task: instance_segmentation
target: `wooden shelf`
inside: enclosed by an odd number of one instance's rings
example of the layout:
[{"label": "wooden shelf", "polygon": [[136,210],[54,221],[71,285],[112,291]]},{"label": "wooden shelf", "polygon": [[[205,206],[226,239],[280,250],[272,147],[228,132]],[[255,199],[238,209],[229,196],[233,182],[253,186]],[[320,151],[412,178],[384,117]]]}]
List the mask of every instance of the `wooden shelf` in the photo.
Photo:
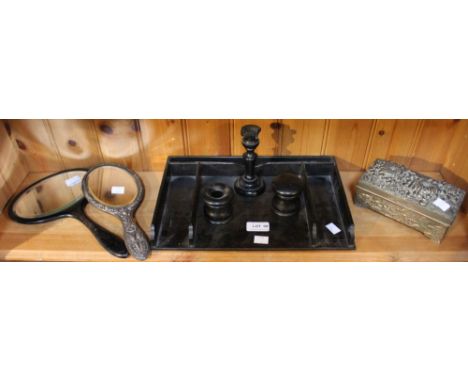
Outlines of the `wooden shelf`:
[{"label": "wooden shelf", "polygon": [[[149,261],[468,261],[468,217],[465,211],[459,214],[454,224],[441,244],[434,243],[418,232],[369,210],[354,206],[351,195],[361,172],[341,172],[356,228],[356,251],[263,251],[259,252],[239,251],[153,251]],[[106,253],[82,224],[72,219],[66,219],[39,225],[20,225],[8,219],[5,210],[0,216],[0,260],[19,261],[135,261],[118,259]],[[162,172],[141,172],[146,188],[146,198],[136,215],[140,223],[146,230],[150,224],[162,175]],[[87,213],[109,229],[121,234],[119,225],[113,217],[88,206]],[[26,178],[21,188],[46,175],[46,173],[31,173]],[[440,173],[425,173],[433,177],[441,178]]]}]

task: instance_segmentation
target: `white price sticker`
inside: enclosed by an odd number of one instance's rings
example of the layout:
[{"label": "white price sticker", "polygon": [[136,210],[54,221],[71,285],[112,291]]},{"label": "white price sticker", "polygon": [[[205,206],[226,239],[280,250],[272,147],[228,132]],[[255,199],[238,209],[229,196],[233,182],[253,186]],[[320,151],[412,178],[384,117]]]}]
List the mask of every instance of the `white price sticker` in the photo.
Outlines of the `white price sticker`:
[{"label": "white price sticker", "polygon": [[80,183],[81,183],[81,177],[78,175],[77,175],[73,177],[65,180],[65,184],[69,187],[72,187]]},{"label": "white price sticker", "polygon": [[333,235],[335,235],[340,232],[341,232],[341,228],[340,230],[334,223],[330,223],[325,226]]},{"label": "white price sticker", "polygon": [[445,212],[446,211],[450,208],[450,206],[447,202],[440,198],[438,198],[432,203],[443,211]]},{"label": "white price sticker", "polygon": [[255,235],[254,238],[254,244],[261,244],[265,245],[269,244],[269,237],[267,236],[259,236]]},{"label": "white price sticker", "polygon": [[111,194],[116,194],[120,195],[125,194],[125,187],[123,186],[113,186],[111,189]]},{"label": "white price sticker", "polygon": [[247,232],[269,232],[270,230],[270,223],[268,222],[247,222],[246,224],[246,228]]}]

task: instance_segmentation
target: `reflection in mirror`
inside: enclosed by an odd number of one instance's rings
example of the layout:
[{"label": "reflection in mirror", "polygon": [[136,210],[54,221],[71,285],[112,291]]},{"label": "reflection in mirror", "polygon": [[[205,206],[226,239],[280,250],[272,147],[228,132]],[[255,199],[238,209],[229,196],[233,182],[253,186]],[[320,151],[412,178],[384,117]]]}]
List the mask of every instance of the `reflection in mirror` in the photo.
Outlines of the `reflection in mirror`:
[{"label": "reflection in mirror", "polygon": [[138,186],[130,173],[118,167],[112,166],[101,166],[89,173],[87,186],[90,192],[95,199],[103,204],[114,207],[126,206],[133,202],[138,194]]},{"label": "reflection in mirror", "polygon": [[67,208],[80,200],[84,197],[82,192],[81,183],[86,171],[68,171],[45,179],[39,183],[25,190],[22,195],[18,198],[13,207],[15,214],[24,219],[30,219],[50,216]]}]

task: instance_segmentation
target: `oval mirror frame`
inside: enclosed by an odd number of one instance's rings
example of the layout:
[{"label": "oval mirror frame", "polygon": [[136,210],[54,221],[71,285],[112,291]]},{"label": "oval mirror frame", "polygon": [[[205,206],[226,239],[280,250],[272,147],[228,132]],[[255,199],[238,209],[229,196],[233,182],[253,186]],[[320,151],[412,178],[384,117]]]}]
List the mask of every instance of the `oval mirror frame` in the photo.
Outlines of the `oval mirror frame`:
[{"label": "oval mirror frame", "polygon": [[18,200],[27,192],[47,180],[60,175],[71,172],[84,172],[81,182],[81,187],[88,170],[85,168],[72,168],[53,173],[34,182],[13,197],[8,203],[8,215],[10,219],[21,224],[39,224],[51,222],[63,218],[73,218],[84,224],[91,232],[102,246],[112,255],[119,258],[127,258],[129,255],[123,240],[118,236],[91,220],[84,212],[86,206],[88,202],[84,194],[74,202],[66,205],[67,206],[50,214],[27,218],[20,216],[15,212],[14,207]]}]

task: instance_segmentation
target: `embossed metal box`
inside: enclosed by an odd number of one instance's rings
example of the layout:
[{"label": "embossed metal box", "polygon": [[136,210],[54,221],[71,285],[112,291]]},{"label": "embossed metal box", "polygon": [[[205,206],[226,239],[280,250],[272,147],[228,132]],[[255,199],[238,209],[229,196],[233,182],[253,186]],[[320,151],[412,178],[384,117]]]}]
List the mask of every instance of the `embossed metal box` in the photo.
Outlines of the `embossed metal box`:
[{"label": "embossed metal box", "polygon": [[410,170],[399,164],[389,161],[379,159],[362,175],[356,187],[355,201],[357,205],[369,208],[419,231],[434,241],[439,243],[445,235],[448,229],[453,222],[462,203],[465,195],[464,191],[444,181],[436,180]]}]

